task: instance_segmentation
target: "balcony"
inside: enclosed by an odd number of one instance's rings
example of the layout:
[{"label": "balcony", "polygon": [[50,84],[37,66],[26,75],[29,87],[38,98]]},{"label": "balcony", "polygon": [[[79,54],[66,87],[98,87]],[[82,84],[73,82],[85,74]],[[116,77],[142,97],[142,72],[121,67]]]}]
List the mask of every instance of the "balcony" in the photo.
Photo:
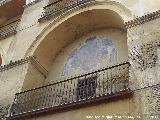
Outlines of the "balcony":
[{"label": "balcony", "polygon": [[19,19],[17,20],[12,22],[6,25],[0,27],[0,39],[3,39],[11,35],[16,34],[17,30],[16,32],[16,29],[20,20]]},{"label": "balcony", "polygon": [[17,119],[25,117],[39,114],[42,115],[42,113],[55,112],[72,109],[92,104],[95,104],[101,102],[106,102],[121,99],[132,97],[133,93],[129,88],[129,68],[130,64],[127,62],[120,64],[99,70],[79,76],[62,81],[51,84],[37,88],[21,92],[16,94],[14,102],[11,109],[10,119]]},{"label": "balcony", "polygon": [[66,11],[70,10],[76,7],[80,7],[81,5],[81,7],[86,5],[86,4],[91,2],[95,0],[58,0],[48,5],[43,8],[44,10],[44,12],[42,14],[40,20],[39,18],[39,22],[40,22],[52,16],[56,16],[61,14]]}]

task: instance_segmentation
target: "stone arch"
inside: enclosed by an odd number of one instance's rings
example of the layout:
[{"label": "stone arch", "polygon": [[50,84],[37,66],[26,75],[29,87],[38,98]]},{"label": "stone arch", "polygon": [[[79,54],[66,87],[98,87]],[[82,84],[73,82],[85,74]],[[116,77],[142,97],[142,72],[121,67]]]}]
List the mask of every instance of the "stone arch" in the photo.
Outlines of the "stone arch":
[{"label": "stone arch", "polygon": [[[61,51],[64,48],[75,40],[86,34],[99,29],[112,28],[120,29],[124,31],[126,34],[126,30],[124,26],[124,22],[128,20],[131,16],[130,12],[129,11],[125,11],[126,9],[124,6],[122,9],[122,5],[118,3],[114,2],[107,2],[110,4],[103,4],[100,2],[99,4],[91,6],[92,7],[82,9],[80,10],[67,15],[61,16],[55,20],[52,21],[37,37],[37,38],[30,47],[27,52],[25,56],[31,55],[35,55],[44,68],[46,68],[49,72],[51,69],[51,67],[56,57]],[[45,81],[44,84],[46,84]]]},{"label": "stone arch", "polygon": [[[36,38],[33,42],[28,49],[25,54],[25,57],[31,55],[33,55],[35,50],[37,49],[40,44],[45,38],[48,34],[62,23],[67,20],[81,13],[85,12],[89,10],[104,9],[104,10],[106,9],[111,10],[115,12],[122,18],[123,22],[129,21],[129,20],[133,19],[133,16],[130,10],[126,7],[120,3],[115,1],[95,1],[95,3],[94,4],[82,9],[81,7],[80,9],[76,8],[75,10],[67,12],[66,14],[61,15],[52,21],[49,25],[45,27],[42,31]],[[48,1],[48,3],[50,3],[49,0]]]},{"label": "stone arch", "polygon": [[[130,10],[125,6],[120,3],[120,2],[112,0],[96,0],[91,2],[94,2],[92,3],[87,5],[87,8],[81,9],[83,8],[78,9],[80,8],[73,9],[73,12],[72,11],[72,10],[68,12],[69,11],[67,11],[70,15],[70,13],[76,13],[70,16],[73,16],[82,12],[87,11],[85,10],[100,9],[98,8],[103,9],[109,9],[114,11],[118,13],[124,20],[124,21],[128,21],[128,20],[132,19],[132,14]],[[56,1],[54,0],[48,0],[48,4],[50,4]],[[64,17],[63,15],[62,17]],[[69,15],[68,17],[70,17]]]}]

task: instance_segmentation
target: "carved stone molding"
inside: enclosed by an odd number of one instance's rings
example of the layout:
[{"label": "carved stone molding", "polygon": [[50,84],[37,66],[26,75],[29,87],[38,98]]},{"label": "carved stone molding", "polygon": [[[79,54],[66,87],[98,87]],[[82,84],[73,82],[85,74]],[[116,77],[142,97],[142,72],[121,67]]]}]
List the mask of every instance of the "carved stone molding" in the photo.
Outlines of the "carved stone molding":
[{"label": "carved stone molding", "polygon": [[0,72],[11,69],[11,68],[24,64],[29,62],[31,58],[32,60],[34,57],[35,56],[30,56],[28,57],[27,57],[23,59],[18,60],[13,62],[14,61],[10,61],[10,63],[2,66],[0,66]]},{"label": "carved stone molding", "polygon": [[139,25],[143,24],[150,21],[154,20],[158,18],[160,18],[160,10],[156,11],[152,13],[139,17],[136,18],[132,20],[125,23],[125,27],[127,28],[131,28],[136,26]]},{"label": "carved stone molding", "polygon": [[34,57],[30,59],[30,63],[44,76],[46,78],[48,74],[48,71],[34,58],[36,57]]},{"label": "carved stone molding", "polygon": [[46,77],[48,75],[48,71],[37,61],[35,56],[31,56],[27,57],[23,59],[18,60],[13,62],[14,61],[10,61],[10,63],[6,65],[2,66],[0,66],[0,72],[2,72],[8,70],[17,66],[22,65],[27,63],[31,63],[38,71]]},{"label": "carved stone molding", "polygon": [[[83,9],[96,4],[98,2],[94,0],[85,0],[87,1],[82,4],[78,3],[77,2],[77,6],[74,2],[74,4],[72,3],[74,5],[64,6],[60,9],[53,9],[57,6],[58,6],[59,2],[61,1],[53,3],[52,3],[48,5],[43,8],[44,10],[42,13],[41,17],[38,19],[38,22],[44,22],[54,17],[55,18],[60,17],[58,16],[62,16],[62,14],[67,14],[68,12],[72,13],[73,11]],[[61,0],[62,2],[65,0]],[[57,5],[53,5],[56,3]],[[64,5],[67,3],[63,3]]]}]

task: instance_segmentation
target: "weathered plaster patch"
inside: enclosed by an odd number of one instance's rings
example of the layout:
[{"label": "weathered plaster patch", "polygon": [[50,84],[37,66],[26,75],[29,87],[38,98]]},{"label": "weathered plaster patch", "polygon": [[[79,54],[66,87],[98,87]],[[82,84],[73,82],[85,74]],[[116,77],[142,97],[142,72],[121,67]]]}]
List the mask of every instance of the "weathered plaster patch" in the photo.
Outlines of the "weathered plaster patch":
[{"label": "weathered plaster patch", "polygon": [[85,42],[75,49],[70,53],[62,71],[61,75],[63,76],[67,76],[70,72],[71,71],[75,71],[75,73],[84,72],[86,72],[95,69],[103,60],[110,64],[118,63],[117,62],[117,52],[115,46],[112,41],[111,39],[105,37],[99,36],[92,36],[88,38],[87,38]]}]

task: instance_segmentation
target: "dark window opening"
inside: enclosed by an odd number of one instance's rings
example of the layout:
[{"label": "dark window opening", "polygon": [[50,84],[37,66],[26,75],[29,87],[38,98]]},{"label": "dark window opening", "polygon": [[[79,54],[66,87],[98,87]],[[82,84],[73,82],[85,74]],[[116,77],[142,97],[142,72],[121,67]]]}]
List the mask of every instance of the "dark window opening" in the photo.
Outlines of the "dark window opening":
[{"label": "dark window opening", "polygon": [[80,100],[87,99],[95,97],[96,93],[96,86],[97,76],[93,76],[95,77],[91,77],[84,79],[78,81],[77,90],[77,99]]}]

